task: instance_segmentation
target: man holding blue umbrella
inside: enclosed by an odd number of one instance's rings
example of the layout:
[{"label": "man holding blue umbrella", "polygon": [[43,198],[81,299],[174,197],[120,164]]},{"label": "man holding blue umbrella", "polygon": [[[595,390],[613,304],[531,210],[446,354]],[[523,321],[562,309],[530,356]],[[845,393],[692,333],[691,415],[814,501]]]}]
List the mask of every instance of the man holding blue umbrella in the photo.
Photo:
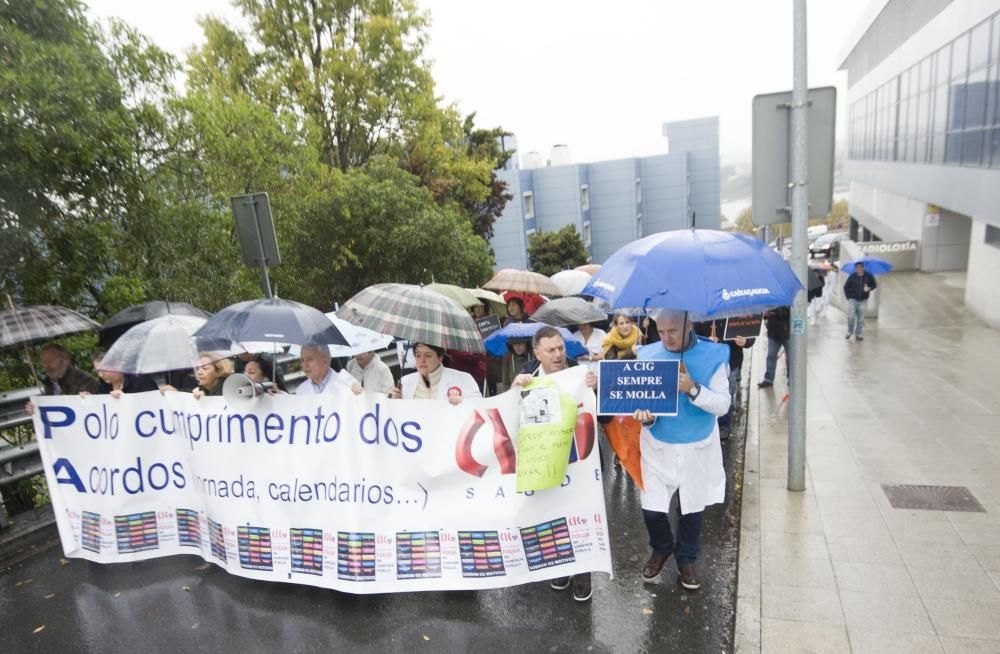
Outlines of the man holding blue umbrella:
[{"label": "man holding blue umbrella", "polygon": [[[699,549],[699,539],[705,507],[724,501],[726,483],[717,418],[728,413],[730,402],[728,375],[729,350],[727,346],[696,337],[686,312],[668,309],[653,309],[648,313],[656,321],[660,341],[638,348],[639,360],[680,360],[682,365],[678,383],[680,393],[677,415],[654,417],[649,410],[637,410],[632,416],[642,424],[640,443],[643,486],[641,504],[652,553],[642,569],[643,580],[657,580],[664,565],[671,556],[675,557],[681,585],[688,590],[697,590],[700,585],[694,566]],[[678,493],[681,516],[676,540],[668,520],[671,498]]]},{"label": "man holding blue umbrella", "polygon": [[848,304],[848,328],[845,338],[849,340],[853,334],[857,341],[863,341],[864,315],[870,294],[877,286],[874,275],[866,271],[864,262],[859,261],[854,264],[854,274],[850,275],[844,285],[844,291]]}]

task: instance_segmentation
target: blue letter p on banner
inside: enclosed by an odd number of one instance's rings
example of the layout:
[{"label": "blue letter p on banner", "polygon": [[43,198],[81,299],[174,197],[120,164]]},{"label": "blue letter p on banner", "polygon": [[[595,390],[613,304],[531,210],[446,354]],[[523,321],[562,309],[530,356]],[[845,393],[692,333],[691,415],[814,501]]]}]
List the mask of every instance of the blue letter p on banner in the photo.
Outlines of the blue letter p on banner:
[{"label": "blue letter p on banner", "polygon": [[[75,422],[76,416],[75,411],[68,407],[62,406],[41,406],[39,409],[39,416],[44,428],[43,431],[43,438],[48,439],[52,439],[52,427],[66,427],[71,425]],[[50,419],[49,414],[60,414],[63,420]]]}]

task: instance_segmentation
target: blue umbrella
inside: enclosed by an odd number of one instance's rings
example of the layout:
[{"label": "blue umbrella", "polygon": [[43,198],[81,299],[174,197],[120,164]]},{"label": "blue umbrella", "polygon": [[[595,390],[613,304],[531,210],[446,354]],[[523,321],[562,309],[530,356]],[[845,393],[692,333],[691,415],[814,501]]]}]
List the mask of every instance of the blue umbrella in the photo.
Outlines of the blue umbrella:
[{"label": "blue umbrella", "polygon": [[892,263],[876,256],[867,255],[860,258],[846,262],[841,264],[841,270],[847,274],[852,274],[856,264],[863,264],[866,272],[876,275],[881,275],[889,272],[895,267]]},{"label": "blue umbrella", "polygon": [[[507,353],[507,343],[509,339],[530,339],[540,329],[547,325],[539,323],[521,323],[513,322],[488,336],[483,343],[487,352],[493,356],[502,357]],[[587,354],[587,350],[583,344],[573,339],[571,334],[566,328],[558,328],[566,344],[567,354],[570,358],[576,358]]]},{"label": "blue umbrella", "polygon": [[773,307],[789,305],[803,287],[788,264],[764,242],[742,234],[700,229],[685,229],[655,234],[632,242],[613,253],[582,291],[580,295],[592,295],[607,301],[612,308],[644,313],[651,308],[668,308],[686,311],[696,320],[709,318],[760,313]]}]

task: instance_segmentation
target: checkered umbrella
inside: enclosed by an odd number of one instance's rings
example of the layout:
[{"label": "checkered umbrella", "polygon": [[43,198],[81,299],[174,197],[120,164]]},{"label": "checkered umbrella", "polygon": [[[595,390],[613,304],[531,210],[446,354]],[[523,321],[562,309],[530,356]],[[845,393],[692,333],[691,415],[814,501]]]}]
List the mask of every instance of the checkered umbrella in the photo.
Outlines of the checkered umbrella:
[{"label": "checkered umbrella", "polygon": [[425,287],[407,284],[385,283],[371,286],[359,292],[342,305],[336,315],[352,324],[414,342],[425,343],[446,349],[475,353],[483,353],[481,338],[474,321],[465,309],[450,299]]},{"label": "checkered umbrella", "polygon": [[559,287],[548,277],[534,272],[510,269],[505,269],[498,272],[483,288],[498,291],[512,291],[549,296],[559,296],[563,294]]},{"label": "checkered umbrella", "polygon": [[75,333],[97,329],[100,325],[84,315],[63,307],[48,305],[36,305],[22,308],[11,308],[0,312],[0,349],[44,341]]}]

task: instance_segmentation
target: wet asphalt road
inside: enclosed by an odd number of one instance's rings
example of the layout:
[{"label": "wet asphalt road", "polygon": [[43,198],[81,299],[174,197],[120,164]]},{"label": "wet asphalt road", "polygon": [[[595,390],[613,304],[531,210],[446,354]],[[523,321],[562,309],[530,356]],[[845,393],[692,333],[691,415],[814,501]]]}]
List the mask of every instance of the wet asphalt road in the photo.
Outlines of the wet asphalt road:
[{"label": "wet asphalt road", "polygon": [[745,429],[740,427],[724,445],[728,481],[726,503],[707,509],[698,566],[703,588],[693,594],[680,588],[674,563],[669,561],[658,584],[643,584],[639,570],[648,555],[637,490],[622,469],[615,468],[603,442],[606,494],[615,577],[594,573],[594,596],[591,603],[574,603],[570,591],[555,592],[544,582],[496,590],[354,595],[314,587],[254,581],[231,575],[195,556],[174,556],[141,562],[105,565],[63,558],[58,543],[0,568],[0,653],[55,652],[393,652],[639,652],[730,652],[733,642],[741,483]]}]

